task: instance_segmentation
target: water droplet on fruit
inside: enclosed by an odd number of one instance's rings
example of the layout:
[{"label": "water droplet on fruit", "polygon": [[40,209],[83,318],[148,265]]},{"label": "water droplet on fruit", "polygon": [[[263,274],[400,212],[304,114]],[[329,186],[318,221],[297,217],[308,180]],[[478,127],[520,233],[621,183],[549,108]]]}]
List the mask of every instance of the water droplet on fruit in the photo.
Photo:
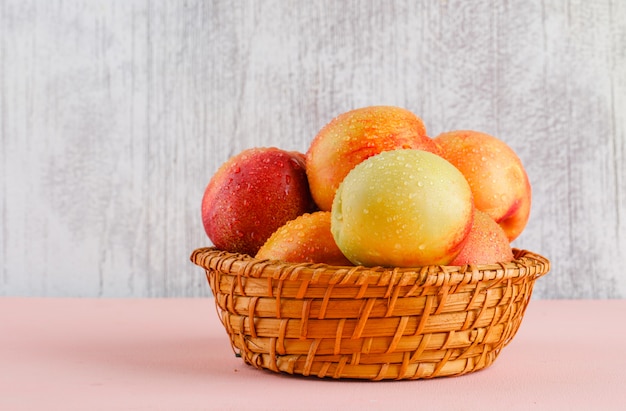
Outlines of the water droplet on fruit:
[{"label": "water droplet on fruit", "polygon": [[423,182],[421,181],[420,181],[416,184],[420,187],[424,186],[423,185]]},{"label": "water droplet on fruit", "polygon": [[285,178],[286,185],[287,184],[291,184],[292,177],[290,175],[286,175]]},{"label": "water droplet on fruit", "polygon": [[364,208],[363,211],[364,214],[369,214],[369,210],[366,208]]}]

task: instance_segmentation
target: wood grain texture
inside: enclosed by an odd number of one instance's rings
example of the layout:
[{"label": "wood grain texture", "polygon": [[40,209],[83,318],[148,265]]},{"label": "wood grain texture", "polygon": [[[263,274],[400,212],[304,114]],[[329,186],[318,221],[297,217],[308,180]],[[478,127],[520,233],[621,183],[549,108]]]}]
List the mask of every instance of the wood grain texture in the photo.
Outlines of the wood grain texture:
[{"label": "wood grain texture", "polygon": [[498,136],[516,149],[532,180],[534,201],[530,225],[514,245],[543,254],[553,261],[553,271],[536,285],[536,298],[626,298],[626,231],[626,3],[618,0],[524,1],[345,1],[181,1],[0,0],[0,295],[157,297],[210,295],[203,274],[187,259],[193,249],[210,244],[202,228],[199,213],[201,195],[212,174],[228,157],[250,146],[273,146],[304,151],[317,131],[337,114],[363,105],[388,104],[406,107],[423,118],[431,136],[453,129],[476,129]]}]

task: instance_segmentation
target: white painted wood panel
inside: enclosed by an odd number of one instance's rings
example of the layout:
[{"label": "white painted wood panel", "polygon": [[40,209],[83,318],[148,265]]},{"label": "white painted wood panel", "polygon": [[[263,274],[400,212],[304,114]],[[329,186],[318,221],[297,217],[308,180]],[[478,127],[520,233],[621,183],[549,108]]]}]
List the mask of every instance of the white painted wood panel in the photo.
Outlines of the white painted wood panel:
[{"label": "white painted wood panel", "polygon": [[617,0],[525,1],[297,1],[180,1],[0,0],[0,295],[159,297],[211,295],[200,270],[187,261],[192,249],[209,244],[201,226],[199,209],[202,192],[212,174],[228,157],[250,146],[273,146],[304,151],[317,131],[335,115],[356,107],[377,104],[403,105],[423,118],[432,137],[449,129],[470,128],[492,133],[510,144],[522,158],[534,187],[532,221],[515,245],[542,253],[553,261],[553,272],[536,284],[536,298],[626,298],[626,147],[626,3]]}]

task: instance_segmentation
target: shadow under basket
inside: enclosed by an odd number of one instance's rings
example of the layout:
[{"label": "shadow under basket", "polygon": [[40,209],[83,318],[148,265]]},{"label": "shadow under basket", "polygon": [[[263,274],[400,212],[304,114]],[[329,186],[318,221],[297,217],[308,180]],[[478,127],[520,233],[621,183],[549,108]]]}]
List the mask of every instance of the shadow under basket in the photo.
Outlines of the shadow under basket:
[{"label": "shadow under basket", "polygon": [[415,268],[341,267],[318,264],[297,264],[255,259],[247,255],[230,253],[213,248],[199,248],[192,253],[191,261],[204,269],[214,297],[219,317],[229,337],[234,350],[247,363],[255,367],[283,373],[343,379],[395,380],[456,376],[480,370],[490,365],[516,334],[531,296],[535,280],[549,272],[550,266],[548,259],[528,251],[514,249],[514,261],[482,266],[428,266]]}]

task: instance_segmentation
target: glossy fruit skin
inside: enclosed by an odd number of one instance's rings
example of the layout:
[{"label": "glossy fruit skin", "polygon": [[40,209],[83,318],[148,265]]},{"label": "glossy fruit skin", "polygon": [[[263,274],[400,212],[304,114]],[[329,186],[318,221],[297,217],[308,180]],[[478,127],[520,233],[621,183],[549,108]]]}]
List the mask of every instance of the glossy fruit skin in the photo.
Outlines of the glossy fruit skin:
[{"label": "glossy fruit skin", "polygon": [[520,235],[526,226],[530,216],[532,197],[531,185],[527,174],[521,161],[511,147],[497,138],[488,134],[471,130],[458,130],[440,134],[434,140],[440,149],[440,155],[453,164],[461,171],[468,181],[472,189],[476,208],[490,215],[504,230],[511,242]]},{"label": "glossy fruit skin", "polygon": [[275,231],[257,253],[256,258],[260,259],[279,260],[294,263],[321,263],[339,266],[353,265],[342,253],[337,246],[330,231],[331,213],[324,211],[318,211],[313,213],[306,213],[287,223]]},{"label": "glossy fruit skin", "polygon": [[464,265],[469,264],[478,265],[493,264],[513,261],[513,255],[509,240],[502,227],[495,222],[489,215],[479,210],[475,210],[473,224],[466,241],[460,252],[452,261],[449,265]]},{"label": "glossy fruit skin", "polygon": [[462,174],[451,164],[437,155],[422,150],[400,149],[378,154],[357,165],[346,177],[337,190],[332,209],[331,230],[338,246],[346,257],[356,265],[379,266],[413,267],[436,264],[447,265],[460,251],[471,228],[474,210],[471,189]]},{"label": "glossy fruit skin", "polygon": [[370,106],[356,109],[340,114],[323,127],[315,137],[306,153],[307,173],[312,195],[320,210],[330,211],[335,193],[339,185],[351,169],[364,160],[381,152],[402,148],[420,149],[435,152],[439,149],[432,139],[428,137],[422,120],[409,110],[393,106]]},{"label": "glossy fruit skin", "polygon": [[212,177],[204,192],[201,209],[202,219],[205,230],[213,245],[225,251],[254,255],[276,229],[302,214],[317,210],[309,191],[303,153],[287,151],[272,147],[249,148],[227,160]]}]

